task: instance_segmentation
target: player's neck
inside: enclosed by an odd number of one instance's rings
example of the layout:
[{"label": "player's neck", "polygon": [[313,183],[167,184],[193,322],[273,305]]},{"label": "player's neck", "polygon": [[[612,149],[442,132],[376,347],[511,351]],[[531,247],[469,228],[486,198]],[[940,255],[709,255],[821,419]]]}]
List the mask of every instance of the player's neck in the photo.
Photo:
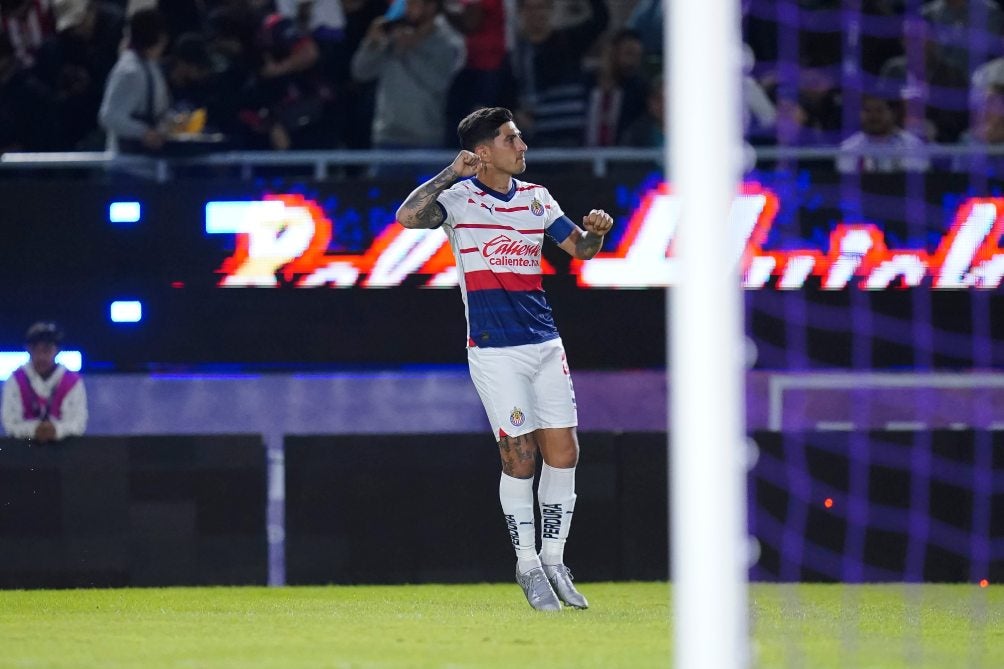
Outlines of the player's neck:
[{"label": "player's neck", "polygon": [[488,168],[477,175],[478,180],[486,186],[499,193],[508,193],[512,184],[512,175],[493,168]]}]

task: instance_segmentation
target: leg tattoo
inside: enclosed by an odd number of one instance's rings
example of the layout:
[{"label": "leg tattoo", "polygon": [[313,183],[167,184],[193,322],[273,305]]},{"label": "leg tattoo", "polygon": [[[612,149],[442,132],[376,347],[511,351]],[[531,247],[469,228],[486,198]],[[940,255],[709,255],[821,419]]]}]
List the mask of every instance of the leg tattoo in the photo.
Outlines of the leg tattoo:
[{"label": "leg tattoo", "polygon": [[507,436],[498,441],[502,463],[502,470],[506,475],[518,478],[528,478],[533,476],[535,471],[535,457],[537,445],[532,433],[514,437]]}]

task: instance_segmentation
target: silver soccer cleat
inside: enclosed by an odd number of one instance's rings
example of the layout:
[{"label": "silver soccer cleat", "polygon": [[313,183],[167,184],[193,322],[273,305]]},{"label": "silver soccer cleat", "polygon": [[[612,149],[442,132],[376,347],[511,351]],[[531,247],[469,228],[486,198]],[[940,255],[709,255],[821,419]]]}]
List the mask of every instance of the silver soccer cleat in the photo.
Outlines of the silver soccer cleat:
[{"label": "silver soccer cleat", "polygon": [[556,565],[543,565],[542,568],[548,581],[553,588],[560,600],[569,606],[580,609],[584,609],[588,608],[588,602],[584,596],[576,590],[572,582],[573,577],[569,569],[563,564]]},{"label": "silver soccer cleat", "polygon": [[522,575],[517,569],[516,576],[516,581],[522,588],[529,604],[533,608],[540,611],[561,611],[561,604],[542,568],[537,567]]}]

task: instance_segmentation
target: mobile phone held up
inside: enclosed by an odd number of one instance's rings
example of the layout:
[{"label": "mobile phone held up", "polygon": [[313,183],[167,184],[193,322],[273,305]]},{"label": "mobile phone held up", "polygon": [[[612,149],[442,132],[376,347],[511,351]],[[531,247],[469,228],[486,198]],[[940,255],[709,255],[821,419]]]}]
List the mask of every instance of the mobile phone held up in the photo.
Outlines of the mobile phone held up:
[{"label": "mobile phone held up", "polygon": [[406,0],[392,0],[387,10],[384,15],[385,23],[385,28],[391,28],[405,22],[405,16]]}]

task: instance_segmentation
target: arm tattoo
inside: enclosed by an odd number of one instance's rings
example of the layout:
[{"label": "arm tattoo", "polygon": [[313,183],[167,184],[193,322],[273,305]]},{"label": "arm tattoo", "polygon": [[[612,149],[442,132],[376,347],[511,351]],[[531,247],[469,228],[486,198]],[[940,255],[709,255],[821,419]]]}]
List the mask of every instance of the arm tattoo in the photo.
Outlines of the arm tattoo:
[{"label": "arm tattoo", "polygon": [[528,463],[532,477],[535,465],[536,442],[531,434],[513,437],[504,437],[498,441],[502,462],[502,470],[506,475],[518,478],[526,478],[526,476],[520,476],[516,469],[525,470]]},{"label": "arm tattoo", "polygon": [[585,232],[576,240],[575,247],[575,257],[581,259],[591,259],[600,250],[603,240],[603,235],[599,235],[591,232]]},{"label": "arm tattoo", "polygon": [[398,220],[407,227],[418,228],[434,228],[443,222],[442,212],[436,202],[436,198],[439,193],[445,190],[457,180],[458,176],[451,166],[446,168],[437,175],[414,190],[401,205],[398,211]]}]

